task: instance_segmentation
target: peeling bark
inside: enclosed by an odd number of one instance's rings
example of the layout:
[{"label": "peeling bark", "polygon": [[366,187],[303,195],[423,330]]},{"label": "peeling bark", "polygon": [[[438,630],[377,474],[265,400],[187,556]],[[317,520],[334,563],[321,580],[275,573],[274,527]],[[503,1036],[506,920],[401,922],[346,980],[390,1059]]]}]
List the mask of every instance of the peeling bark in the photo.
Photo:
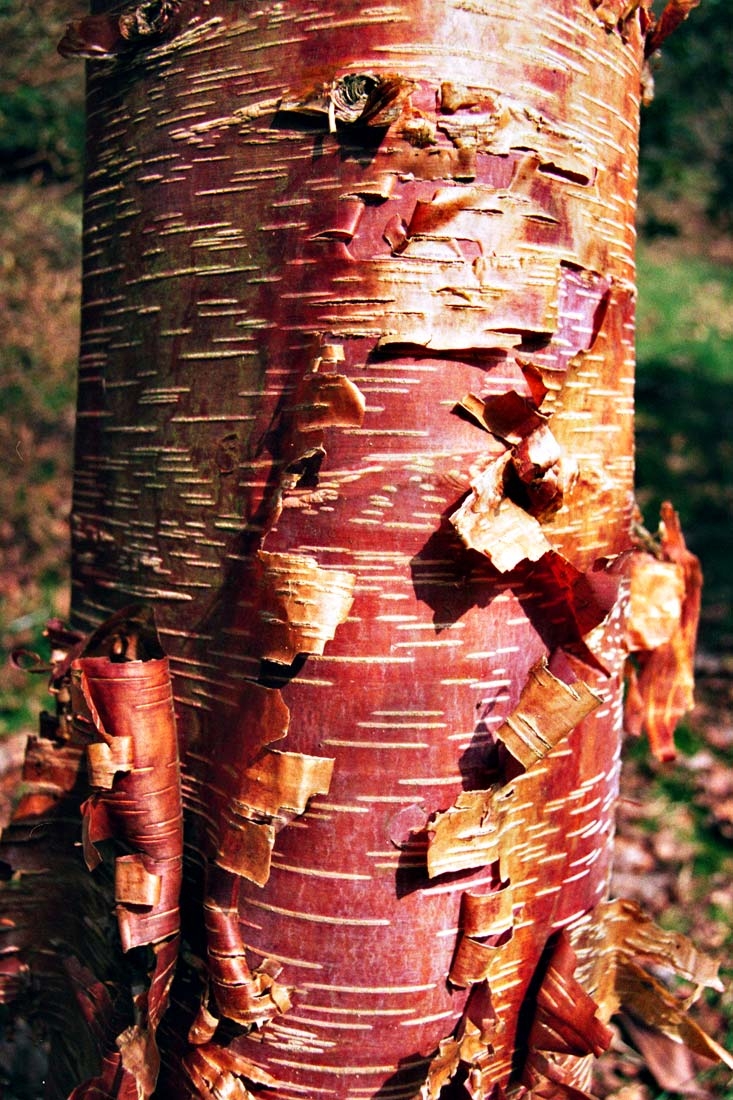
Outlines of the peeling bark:
[{"label": "peeling bark", "polygon": [[[526,8],[495,0],[320,6],[152,0],[118,14],[103,4],[68,30],[62,52],[91,58],[84,299],[73,525],[73,632],[58,631],[53,683],[59,708],[30,747],[26,768],[36,774],[2,849],[19,890],[9,892],[0,991],[7,1000],[47,988],[74,1007],[76,1054],[64,1019],[52,1026],[59,1069],[50,1096],[298,1099],[588,1097],[590,1062],[608,1043],[608,1017],[621,1005],[647,1012],[666,1033],[718,1054],[637,958],[669,959],[684,973],[711,973],[628,908],[607,899],[627,657],[634,650],[644,719],[654,745],[667,745],[673,719],[686,704],[698,573],[669,510],[660,551],[649,563],[632,540],[632,396],[636,139],[643,60],[690,5],[670,4],[656,24],[647,3],[543,0]],[[30,929],[59,942],[55,911],[76,893],[98,925],[88,939],[68,916],[59,959],[34,945]],[[646,590],[663,578],[664,609],[647,607]],[[113,882],[103,849],[116,843]],[[73,852],[81,836],[90,875]],[[664,666],[664,699],[653,675]]]},{"label": "peeling bark", "polygon": [[700,611],[702,576],[699,560],[686,547],[677,515],[669,502],[662,507],[659,544],[654,551],[638,551],[632,559],[630,612],[627,630],[627,646],[632,656],[627,665],[627,696],[625,710],[625,723],[630,732],[637,734],[646,729],[653,751],[661,760],[674,759],[674,731],[679,721],[694,705],[694,657]]}]

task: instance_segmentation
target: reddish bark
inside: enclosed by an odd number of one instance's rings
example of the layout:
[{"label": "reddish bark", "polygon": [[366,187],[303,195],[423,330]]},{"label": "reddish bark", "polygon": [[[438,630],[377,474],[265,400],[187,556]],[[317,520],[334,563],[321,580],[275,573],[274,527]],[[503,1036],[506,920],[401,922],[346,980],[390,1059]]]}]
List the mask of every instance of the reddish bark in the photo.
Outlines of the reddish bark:
[{"label": "reddish bark", "polygon": [[[98,13],[73,28],[65,52],[118,60],[91,70],[84,301],[74,513],[74,625],[92,629],[133,600],[152,604],[172,673],[187,841],[180,954],[170,1012],[157,1033],[163,1056],[158,1096],[246,1097],[262,1088],[271,1099],[388,1097],[587,1096],[588,1058],[603,1048],[616,992],[600,994],[592,964],[578,978],[571,934],[583,959],[587,921],[614,960],[633,933],[633,921],[608,946],[603,939],[620,742],[627,556],[632,516],[633,230],[639,85],[649,18],[645,5],[542,0],[529,8],[493,0],[308,7],[293,1],[242,10],[224,0],[141,5],[133,22]],[[150,1061],[144,1052],[132,1072],[141,1096],[150,1094]],[[581,988],[583,1013],[575,1036],[567,1005]],[[124,650],[122,669],[134,677],[141,658]],[[131,1017],[139,1052],[151,1031]],[[123,712],[101,722],[116,741]],[[97,666],[84,656],[70,666],[88,676]],[[144,846],[123,817],[122,829],[136,850]],[[122,610],[111,636],[128,629]],[[127,1095],[105,1076],[109,1095]]]}]

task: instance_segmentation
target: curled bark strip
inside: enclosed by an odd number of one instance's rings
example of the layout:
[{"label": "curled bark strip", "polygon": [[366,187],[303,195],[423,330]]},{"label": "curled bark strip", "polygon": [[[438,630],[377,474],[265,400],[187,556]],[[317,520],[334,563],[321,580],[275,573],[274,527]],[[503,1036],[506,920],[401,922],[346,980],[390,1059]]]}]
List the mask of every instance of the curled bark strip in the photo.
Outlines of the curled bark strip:
[{"label": "curled bark strip", "polygon": [[72,664],[72,702],[76,726],[89,736],[102,739],[90,741],[87,751],[91,781],[97,788],[84,805],[87,861],[98,862],[88,845],[114,836],[133,848],[133,855],[117,858],[116,880],[121,892],[116,910],[124,949],[160,941],[179,932],[178,901],[182,869],[182,818],[178,753],[168,659],[116,662],[107,657],[79,657]]},{"label": "curled bark strip", "polygon": [[209,1009],[209,983],[207,978],[206,987],[200,1003],[196,1017],[189,1029],[187,1038],[190,1045],[195,1047],[207,1044],[213,1037],[219,1024],[219,1017]]},{"label": "curled bark strip", "polygon": [[312,240],[335,240],[347,243],[353,239],[357,232],[364,212],[365,203],[361,197],[347,195],[342,197],[336,208],[335,216],[313,235]]},{"label": "curled bark strip", "polygon": [[481,895],[468,892],[463,894],[461,905],[461,934],[449,974],[449,980],[455,987],[464,988],[490,979],[492,965],[496,960],[498,941],[506,942],[506,934],[511,932],[513,921],[513,890],[508,883],[502,888],[490,894]]},{"label": "curled bark strip", "polygon": [[450,983],[457,988],[464,988],[489,978],[498,949],[494,943],[481,941],[472,937],[463,936],[459,941],[455,956],[448,975]]},{"label": "curled bark strip", "polygon": [[[661,538],[658,558],[652,555],[637,555],[633,560],[631,596],[631,615],[627,636],[627,647],[636,656],[626,664],[630,688],[625,709],[625,723],[630,732],[638,734],[645,728],[653,752],[660,760],[669,760],[675,757],[674,734],[677,723],[694,705],[694,656],[701,601],[702,573],[698,558],[687,550],[677,514],[668,502],[662,505]],[[659,643],[650,648],[646,643],[653,640]]]},{"label": "curled bark strip", "polygon": [[516,445],[529,436],[542,425],[546,424],[548,417],[539,412],[533,400],[521,395],[513,389],[503,394],[482,399],[473,394],[466,395],[459,403],[459,407],[466,411],[484,428],[509,445]]},{"label": "curled bark strip", "polygon": [[517,707],[497,731],[497,736],[525,770],[543,758],[584,718],[602,703],[601,697],[580,680],[568,685],[555,677],[543,662],[531,669]]},{"label": "curled bark strip", "polygon": [[514,895],[510,884],[506,884],[500,889],[488,894],[479,894],[467,891],[462,895],[460,921],[463,934],[478,938],[499,935],[507,931],[513,923],[513,907]]},{"label": "curled bark strip", "polygon": [[287,1010],[290,1005],[290,996],[287,988],[276,980],[282,967],[266,959],[253,972],[248,965],[242,941],[239,923],[239,878],[225,871],[211,867],[208,878],[209,892],[203,904],[207,943],[207,956],[211,991],[219,1014],[246,1026],[258,1026]]}]

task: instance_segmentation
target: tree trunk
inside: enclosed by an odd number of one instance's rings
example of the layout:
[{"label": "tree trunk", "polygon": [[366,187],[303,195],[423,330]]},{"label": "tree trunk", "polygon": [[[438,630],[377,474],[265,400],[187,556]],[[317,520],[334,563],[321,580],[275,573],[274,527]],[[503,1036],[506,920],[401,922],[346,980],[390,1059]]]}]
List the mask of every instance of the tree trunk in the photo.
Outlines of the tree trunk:
[{"label": "tree trunk", "polygon": [[[90,67],[83,321],[73,524],[72,633],[53,627],[59,712],[29,751],[43,784],[25,796],[5,848],[8,864],[38,869],[36,894],[21,903],[58,947],[50,954],[15,929],[6,987],[30,997],[29,973],[51,993],[58,1073],[50,1094],[80,1097],[268,1097],[272,1100],[590,1095],[590,1061],[609,1044],[608,1017],[623,1002],[661,1028],[717,1053],[635,958],[660,958],[703,983],[715,977],[676,937],[657,935],[635,908],[607,898],[622,723],[622,680],[629,651],[654,648],[626,626],[630,582],[663,565],[680,607],[654,644],[689,659],[696,573],[670,513],[656,554],[632,549],[634,220],[638,114],[644,46],[654,22],[645,4],[592,0],[405,0],[379,5],[154,0],[120,17],[98,13],[71,28],[61,48],[98,60]],[[653,726],[643,668],[634,697]],[[654,726],[661,753],[668,752],[669,717]],[[82,815],[84,868],[76,847]]]}]

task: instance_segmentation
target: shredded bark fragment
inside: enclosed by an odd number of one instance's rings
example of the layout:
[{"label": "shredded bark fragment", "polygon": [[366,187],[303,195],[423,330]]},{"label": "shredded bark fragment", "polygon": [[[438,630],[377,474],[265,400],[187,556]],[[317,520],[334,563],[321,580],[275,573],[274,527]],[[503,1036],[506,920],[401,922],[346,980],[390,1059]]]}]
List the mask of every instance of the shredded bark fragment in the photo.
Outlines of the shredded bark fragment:
[{"label": "shredded bark fragment", "polygon": [[57,735],[57,726],[53,723],[54,729],[46,728],[44,737],[31,736],[28,740],[22,775],[23,792],[15,809],[14,817],[18,820],[30,817],[52,816],[82,781],[84,773],[84,760],[86,753],[83,746],[62,741]]},{"label": "shredded bark fragment", "polygon": [[462,108],[471,108],[477,106],[480,101],[480,94],[476,91],[472,91],[468,87],[448,81],[443,81],[440,86],[439,93],[439,104],[441,111],[451,114]]},{"label": "shredded bark fragment", "polygon": [[215,859],[220,866],[237,874],[243,874],[262,885],[269,875],[270,858],[275,836],[275,822],[263,812],[247,806],[241,795],[253,786],[248,771],[263,754],[264,747],[286,735],[290,716],[280,692],[255,684],[247,684],[240,707],[241,721],[230,743],[229,767],[219,777],[220,808],[217,817],[218,840]]},{"label": "shredded bark fragment", "polygon": [[524,1076],[530,1090],[526,1095],[526,1100],[598,1100],[595,1095],[575,1083],[575,1078],[579,1075],[588,1080],[588,1085],[590,1089],[590,1070],[591,1056],[582,1061],[572,1055],[549,1057],[538,1051],[533,1054],[525,1067]]},{"label": "shredded bark fragment", "polygon": [[224,810],[221,823],[222,838],[217,856],[219,865],[262,886],[268,881],[270,870],[270,860],[277,828],[288,822],[287,814],[300,814],[305,811],[308,800],[316,794],[326,794],[329,788],[334,764],[334,759],[287,752],[266,751],[239,777],[236,795],[231,797]]},{"label": "shredded bark fragment", "polygon": [[387,127],[400,116],[402,101],[414,87],[413,83],[396,74],[352,73],[344,76],[335,81],[330,90],[330,100],[328,109],[330,130],[335,133],[336,123],[368,125],[375,127]]},{"label": "shredded bark fragment", "polygon": [[482,1066],[485,1066],[491,1051],[491,1040],[495,1033],[496,1017],[492,1005],[489,985],[485,980],[473,986],[454,1035],[443,1040],[430,1063],[427,1076],[419,1095],[419,1100],[439,1100],[442,1088],[453,1079],[460,1067],[470,1067],[466,1088],[469,1096],[480,1098],[491,1095],[492,1100],[504,1100],[504,1090],[493,1081],[483,1081]]},{"label": "shredded bark fragment", "polygon": [[680,624],[684,595],[684,570],[678,562],[661,561],[650,554],[638,551],[630,557],[630,592],[626,639],[629,651],[653,650],[669,642]]},{"label": "shredded bark fragment", "polygon": [[661,929],[646,915],[638,904],[628,899],[616,899],[609,902],[598,911],[599,918],[603,920],[605,937],[612,943],[616,955],[622,959],[641,958],[669,968],[696,985],[721,991],[722,986],[718,976],[718,966],[713,959],[698,950],[690,940],[682,934]]},{"label": "shredded bark fragment", "polygon": [[[644,914],[636,903],[622,899],[603,903],[579,921],[568,933],[570,943],[578,958],[582,984],[598,1005],[600,1019],[605,1022],[621,1008],[629,1010],[650,1025],[699,1054],[733,1067],[733,1057],[703,1031],[688,1015],[687,1010],[703,987],[720,988],[716,966],[711,959],[701,954],[684,935],[661,930]],[[660,976],[665,973],[673,979],[680,977],[693,984],[693,995],[687,998],[680,997],[664,984]],[[655,977],[647,967],[654,969]]]},{"label": "shredded bark fragment", "polygon": [[610,1045],[613,1032],[597,1017],[598,1006],[574,976],[577,959],[565,932],[561,932],[538,992],[535,1014],[528,1041],[530,1050],[580,1057],[591,1054],[598,1058]]},{"label": "shredded bark fragment", "polygon": [[186,1075],[202,1100],[254,1100],[253,1095],[246,1086],[250,1084],[256,1086],[274,1086],[277,1082],[273,1077],[246,1058],[237,1054],[225,1047],[213,1043],[200,1046],[187,1054],[183,1061],[183,1065]]},{"label": "shredded bark fragment", "polygon": [[653,21],[646,35],[645,48],[645,55],[648,57],[659,49],[670,34],[683,22],[687,19],[692,10],[699,6],[701,0],[669,0],[657,21]]},{"label": "shredded bark fragment", "polygon": [[324,82],[303,92],[290,91],[281,101],[279,109],[288,114],[303,115],[316,121],[327,122],[330,133],[336,133],[339,126],[366,126],[374,128],[386,128],[400,117],[403,103],[414,87],[413,82],[397,74],[389,73],[357,72],[345,74],[328,82]]},{"label": "shredded bark fragment", "polygon": [[567,684],[552,675],[544,661],[531,669],[517,707],[498,729],[496,735],[525,770],[543,758],[584,718],[602,703],[602,698],[582,681]]},{"label": "shredded bark fragment", "polygon": [[437,1100],[443,1088],[455,1075],[460,1065],[461,1060],[460,1051],[460,1041],[453,1038],[447,1038],[440,1043],[438,1050],[430,1063],[426,1080],[421,1089],[418,1100]]},{"label": "shredded bark fragment", "polygon": [[327,641],[333,639],[336,629],[347,617],[353,602],[354,575],[343,570],[321,568],[313,557],[298,554],[258,551],[253,564],[254,575],[251,596],[259,622],[260,655],[264,659],[290,665],[299,654],[322,654]]},{"label": "shredded bark fragment", "polygon": [[317,472],[325,453],[325,430],[335,427],[360,427],[364,417],[366,402],[358,387],[346,376],[319,369],[323,366],[331,368],[344,358],[343,346],[339,344],[322,344],[313,360],[309,371],[300,379],[292,398],[283,411],[278,433],[278,456],[284,465],[283,490],[295,488],[303,477]]},{"label": "shredded bark fragment", "polygon": [[160,1059],[153,1032],[135,1025],[127,1029],[117,1036],[116,1043],[120,1053],[120,1065],[135,1081],[137,1093],[137,1100],[143,1100],[152,1095],[156,1084],[160,1066]]},{"label": "shredded bark fragment", "polygon": [[492,461],[471,481],[471,491],[463,503],[449,518],[467,547],[485,555],[500,572],[509,572],[522,560],[537,561],[551,548],[538,520],[504,495],[504,478],[506,469],[512,457],[508,450],[504,455]]},{"label": "shredded bark fragment", "polygon": [[565,492],[571,489],[578,474],[577,463],[565,456],[547,424],[548,417],[540,413],[534,401],[512,390],[483,399],[472,393],[467,394],[457,403],[456,411],[466,415],[480,426],[511,447],[511,467],[519,483],[514,488],[515,496],[520,491],[524,498],[522,504],[531,515],[542,520],[561,506]]},{"label": "shredded bark fragment", "polygon": [[[675,759],[674,732],[680,718],[694,706],[694,657],[701,602],[702,574],[698,558],[687,550],[677,514],[668,502],[662,505],[660,557],[640,553],[633,558],[631,616],[627,637],[627,647],[635,655],[627,663],[628,692],[624,716],[627,729],[635,735],[646,729],[652,751],[661,760]],[[658,644],[649,648],[638,643],[658,639]],[[656,607],[660,586],[662,599]]]},{"label": "shredded bark fragment", "polygon": [[428,873],[431,878],[444,874],[487,865],[499,858],[501,842],[501,821],[502,801],[511,797],[513,792],[497,784],[484,791],[473,791],[460,794],[450,809],[436,815],[429,825]]},{"label": "shredded bark fragment", "polygon": [[[486,865],[500,859],[507,842],[504,832],[504,816],[514,797],[512,784],[496,784],[483,791],[467,791],[460,794],[451,808],[435,816],[428,826],[429,839],[427,861],[429,877]],[[518,706],[496,733],[525,770],[529,770],[545,757],[580,721],[600,705],[602,699],[581,681],[568,685],[554,677],[543,662],[532,669]]]},{"label": "shredded bark fragment", "polygon": [[242,775],[239,790],[239,800],[255,813],[276,816],[284,810],[297,814],[303,813],[309,798],[316,794],[327,794],[330,784],[334,763],[332,758],[318,757],[297,753],[268,750]]},{"label": "shredded bark fragment", "polygon": [[634,14],[639,7],[641,0],[591,0],[592,6],[595,10],[598,17],[607,29],[611,30],[621,25]]},{"label": "shredded bark fragment", "polygon": [[733,1071],[733,1056],[688,1016],[685,1005],[681,1003],[677,996],[649,974],[647,970],[631,959],[626,959],[619,968],[616,980],[616,992],[621,1005],[672,1039],[684,1043],[691,1051],[716,1062],[721,1062]]},{"label": "shredded bark fragment", "polygon": [[271,856],[275,841],[276,830],[273,823],[265,821],[254,821],[245,814],[238,813],[236,805],[232,804],[224,813],[221,825],[223,834],[217,855],[217,862],[220,866],[261,886],[265,885],[269,878]]}]

